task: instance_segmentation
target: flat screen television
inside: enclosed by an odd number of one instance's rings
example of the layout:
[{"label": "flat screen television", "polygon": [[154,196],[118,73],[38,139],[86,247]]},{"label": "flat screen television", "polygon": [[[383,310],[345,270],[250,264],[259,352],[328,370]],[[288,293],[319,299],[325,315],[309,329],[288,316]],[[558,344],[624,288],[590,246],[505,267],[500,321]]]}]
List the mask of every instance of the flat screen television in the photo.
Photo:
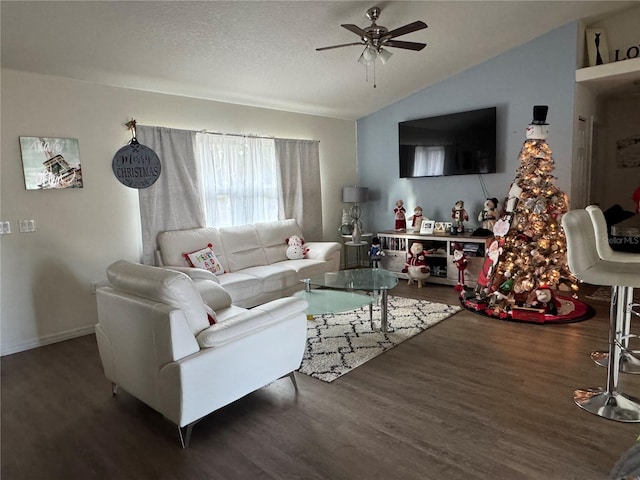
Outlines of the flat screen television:
[{"label": "flat screen television", "polygon": [[405,178],[496,173],[496,107],[481,109],[401,122],[399,124],[399,168],[400,178]]}]

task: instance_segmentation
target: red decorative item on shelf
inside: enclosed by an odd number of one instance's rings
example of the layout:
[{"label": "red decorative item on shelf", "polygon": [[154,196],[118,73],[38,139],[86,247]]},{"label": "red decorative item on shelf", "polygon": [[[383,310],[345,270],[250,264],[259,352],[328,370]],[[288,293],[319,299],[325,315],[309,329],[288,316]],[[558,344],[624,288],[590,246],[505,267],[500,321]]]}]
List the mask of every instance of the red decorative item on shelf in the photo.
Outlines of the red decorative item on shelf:
[{"label": "red decorative item on shelf", "polygon": [[464,276],[468,265],[468,261],[463,249],[462,245],[456,242],[454,245],[454,253],[453,251],[454,262],[458,270],[458,282],[454,289],[456,291],[464,291],[465,287],[465,283]]}]

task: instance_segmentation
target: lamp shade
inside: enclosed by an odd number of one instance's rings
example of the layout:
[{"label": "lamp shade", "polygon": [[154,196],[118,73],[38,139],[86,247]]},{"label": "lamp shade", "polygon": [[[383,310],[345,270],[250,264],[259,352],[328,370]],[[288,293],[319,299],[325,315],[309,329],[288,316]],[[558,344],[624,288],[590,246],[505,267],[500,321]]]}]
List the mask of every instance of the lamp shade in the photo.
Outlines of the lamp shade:
[{"label": "lamp shade", "polygon": [[367,201],[368,197],[368,188],[364,187],[351,186],[347,187],[343,187],[342,194],[342,199],[344,203],[357,203]]},{"label": "lamp shade", "polygon": [[387,50],[380,48],[378,55],[382,63],[382,64],[386,64],[389,60],[393,54],[393,53]]}]

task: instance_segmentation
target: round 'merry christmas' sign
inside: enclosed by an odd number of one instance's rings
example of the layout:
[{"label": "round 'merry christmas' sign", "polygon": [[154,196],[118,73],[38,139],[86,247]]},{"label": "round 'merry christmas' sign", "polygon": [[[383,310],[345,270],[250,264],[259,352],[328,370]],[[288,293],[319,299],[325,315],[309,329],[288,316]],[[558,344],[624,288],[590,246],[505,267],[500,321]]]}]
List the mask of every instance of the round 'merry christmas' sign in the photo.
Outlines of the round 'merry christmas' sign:
[{"label": "round 'merry christmas' sign", "polygon": [[128,187],[140,189],[149,187],[154,184],[159,177],[161,172],[161,166],[159,158],[152,149],[139,143],[134,136],[129,144],[119,150],[115,155],[112,162],[112,167],[115,177],[123,184]]}]

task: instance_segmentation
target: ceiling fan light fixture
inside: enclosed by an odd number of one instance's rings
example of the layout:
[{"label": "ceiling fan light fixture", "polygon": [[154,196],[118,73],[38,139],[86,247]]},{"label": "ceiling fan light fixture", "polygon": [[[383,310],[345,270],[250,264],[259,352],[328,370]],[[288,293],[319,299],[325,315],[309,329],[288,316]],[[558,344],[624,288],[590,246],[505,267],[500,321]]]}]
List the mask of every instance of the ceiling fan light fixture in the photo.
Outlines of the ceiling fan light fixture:
[{"label": "ceiling fan light fixture", "polygon": [[372,7],[366,13],[368,19],[372,22],[370,26],[361,28],[353,24],[341,24],[340,26],[354,34],[358,35],[360,41],[350,43],[318,48],[316,50],[321,51],[355,45],[364,45],[365,47],[357,61],[365,66],[367,70],[367,82],[369,65],[373,67],[374,87],[376,87],[375,82],[375,62],[378,57],[382,64],[387,64],[393,53],[381,47],[389,47],[415,51],[421,51],[426,45],[426,43],[413,42],[396,40],[397,37],[421,30],[427,28],[427,24],[422,21],[415,21],[400,27],[390,30],[383,26],[377,25],[376,22],[380,15],[380,7]]},{"label": "ceiling fan light fixture", "polygon": [[369,65],[374,63],[378,54],[375,48],[371,46],[366,46],[358,60],[358,62],[365,65]]},{"label": "ceiling fan light fixture", "polygon": [[382,48],[381,47],[378,53],[378,56],[382,63],[382,64],[386,64],[389,60],[393,54],[393,53],[389,51]]}]

